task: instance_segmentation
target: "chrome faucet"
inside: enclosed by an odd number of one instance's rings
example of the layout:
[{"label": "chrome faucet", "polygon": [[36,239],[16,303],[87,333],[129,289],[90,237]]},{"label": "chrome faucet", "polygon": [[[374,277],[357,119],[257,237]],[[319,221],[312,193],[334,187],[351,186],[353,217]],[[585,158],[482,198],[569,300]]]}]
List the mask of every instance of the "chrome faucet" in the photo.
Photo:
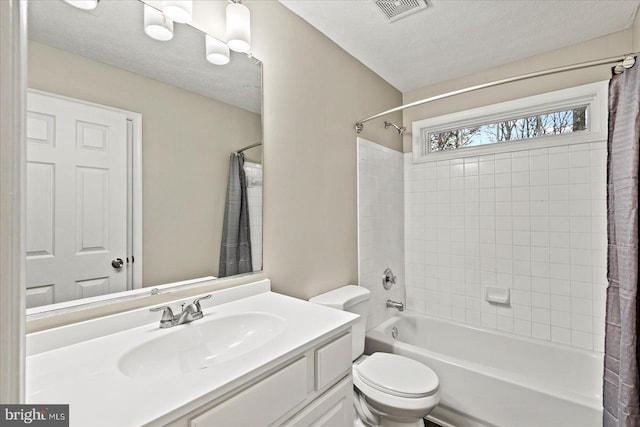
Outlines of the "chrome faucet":
[{"label": "chrome faucet", "polygon": [[404,303],[396,301],[391,300],[387,300],[386,305],[389,308],[394,308],[401,312],[404,311],[405,308]]},{"label": "chrome faucet", "polygon": [[178,325],[191,322],[203,318],[203,313],[200,305],[200,301],[205,299],[212,298],[211,294],[205,296],[196,299],[179,313],[175,315],[169,306],[163,306],[150,309],[151,312],[163,311],[162,317],[160,321],[159,328],[169,328]]}]

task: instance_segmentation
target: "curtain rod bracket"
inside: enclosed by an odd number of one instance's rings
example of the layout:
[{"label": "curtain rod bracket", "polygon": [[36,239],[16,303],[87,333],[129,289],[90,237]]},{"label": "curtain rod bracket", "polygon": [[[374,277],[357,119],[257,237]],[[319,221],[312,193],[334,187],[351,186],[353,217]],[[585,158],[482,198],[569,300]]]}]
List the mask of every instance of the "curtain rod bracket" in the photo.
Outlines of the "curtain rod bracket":
[{"label": "curtain rod bracket", "polygon": [[355,125],[355,129],[358,134],[361,133],[364,127],[364,124],[361,122],[356,122]]}]

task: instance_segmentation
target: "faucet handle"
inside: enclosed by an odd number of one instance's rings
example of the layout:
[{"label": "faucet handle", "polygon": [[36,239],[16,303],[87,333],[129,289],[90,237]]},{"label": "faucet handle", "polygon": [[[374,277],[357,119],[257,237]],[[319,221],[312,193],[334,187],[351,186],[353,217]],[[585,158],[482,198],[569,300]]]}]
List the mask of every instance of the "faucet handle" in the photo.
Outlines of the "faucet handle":
[{"label": "faucet handle", "polygon": [[198,298],[195,299],[192,304],[196,306],[197,311],[201,311],[200,301],[206,299],[208,299],[212,297],[212,294],[208,294],[208,295]]},{"label": "faucet handle", "polygon": [[163,311],[162,317],[160,323],[161,325],[164,324],[173,322],[174,316],[173,312],[170,306],[161,306],[159,307],[151,308],[150,311],[152,312]]}]

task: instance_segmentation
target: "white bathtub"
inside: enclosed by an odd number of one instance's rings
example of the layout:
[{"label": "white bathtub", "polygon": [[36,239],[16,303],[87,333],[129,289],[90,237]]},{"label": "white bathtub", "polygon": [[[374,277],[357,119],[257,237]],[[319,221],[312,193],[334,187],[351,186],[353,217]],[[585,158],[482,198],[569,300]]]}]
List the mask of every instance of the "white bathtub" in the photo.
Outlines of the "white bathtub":
[{"label": "white bathtub", "polygon": [[[582,427],[602,425],[602,387],[603,355],[551,343],[483,330],[470,326],[406,312],[390,319],[367,333],[366,350],[368,354],[378,351],[389,352],[406,356],[425,363],[436,372],[440,379],[441,402],[429,417],[438,423],[460,427],[477,426],[532,427]],[[396,340],[392,336],[393,328],[397,329]]]}]

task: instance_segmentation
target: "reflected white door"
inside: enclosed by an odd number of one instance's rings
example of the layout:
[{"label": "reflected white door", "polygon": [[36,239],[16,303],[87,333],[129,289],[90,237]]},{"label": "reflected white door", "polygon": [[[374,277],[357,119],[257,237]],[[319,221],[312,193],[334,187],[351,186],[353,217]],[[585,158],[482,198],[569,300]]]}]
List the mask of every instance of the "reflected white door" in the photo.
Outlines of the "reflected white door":
[{"label": "reflected white door", "polygon": [[[26,265],[27,307],[60,302],[127,290],[127,117],[123,114],[109,109],[31,91],[28,95],[27,110],[26,223]],[[115,268],[111,262],[119,258],[125,261],[121,268]]]}]

